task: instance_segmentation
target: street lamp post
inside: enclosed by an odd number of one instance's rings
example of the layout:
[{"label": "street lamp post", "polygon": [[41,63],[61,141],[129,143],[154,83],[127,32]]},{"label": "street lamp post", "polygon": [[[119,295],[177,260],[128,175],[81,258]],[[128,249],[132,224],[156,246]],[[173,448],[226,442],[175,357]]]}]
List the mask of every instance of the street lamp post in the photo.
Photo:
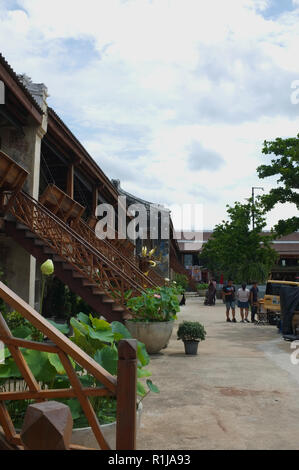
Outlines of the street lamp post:
[{"label": "street lamp post", "polygon": [[264,191],[264,188],[260,187],[252,187],[252,230],[254,230],[255,224],[254,207],[254,191],[255,189],[259,189],[263,191]]}]

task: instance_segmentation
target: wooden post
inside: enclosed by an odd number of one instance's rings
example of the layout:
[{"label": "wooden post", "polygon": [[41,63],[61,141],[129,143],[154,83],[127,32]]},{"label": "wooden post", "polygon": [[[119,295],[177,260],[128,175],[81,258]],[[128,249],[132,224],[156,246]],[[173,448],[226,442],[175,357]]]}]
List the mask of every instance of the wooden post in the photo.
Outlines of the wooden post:
[{"label": "wooden post", "polygon": [[117,387],[117,412],[116,435],[116,450],[136,450],[136,421],[137,389],[137,341],[134,339],[128,339],[126,340],[121,340],[118,345],[118,364]]},{"label": "wooden post", "polygon": [[20,436],[25,450],[69,450],[71,441],[73,421],[69,407],[61,403],[53,401],[48,401],[44,403],[29,405],[26,412],[23,425]]},{"label": "wooden post", "polygon": [[67,193],[73,200],[74,198],[74,165],[72,162],[68,168],[67,179]]},{"label": "wooden post", "polygon": [[98,187],[94,187],[93,189],[92,202],[92,216],[95,216],[95,212],[98,205]]}]

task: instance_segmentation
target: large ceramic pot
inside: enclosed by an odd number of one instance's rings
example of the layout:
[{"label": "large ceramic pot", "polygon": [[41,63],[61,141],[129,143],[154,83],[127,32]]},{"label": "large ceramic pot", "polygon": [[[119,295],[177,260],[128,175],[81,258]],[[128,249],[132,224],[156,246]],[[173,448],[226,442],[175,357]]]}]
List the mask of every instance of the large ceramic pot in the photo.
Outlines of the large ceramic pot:
[{"label": "large ceramic pot", "polygon": [[125,325],[130,332],[133,338],[137,339],[141,342],[145,344],[146,349],[149,354],[156,354],[167,346],[173,330],[174,322],[173,320],[166,322],[138,322],[126,320]]},{"label": "large ceramic pot", "polygon": [[[83,428],[73,429],[71,442],[74,444],[90,448],[96,449],[100,449],[100,448],[91,428],[92,427],[87,427]],[[116,422],[100,426],[102,432],[105,439],[112,450],[116,450]],[[141,421],[142,407],[142,403],[139,403],[137,411],[136,421],[137,431],[140,427]]]},{"label": "large ceramic pot", "polygon": [[206,293],[206,290],[208,289],[200,289],[197,291],[199,296],[201,297],[205,297]]}]

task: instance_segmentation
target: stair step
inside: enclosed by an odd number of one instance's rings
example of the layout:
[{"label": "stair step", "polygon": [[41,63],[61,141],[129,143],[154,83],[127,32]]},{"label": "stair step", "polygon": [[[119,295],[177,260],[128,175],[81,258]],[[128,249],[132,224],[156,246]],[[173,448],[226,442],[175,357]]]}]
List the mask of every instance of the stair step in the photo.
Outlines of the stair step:
[{"label": "stair step", "polygon": [[19,223],[17,223],[16,228],[20,230],[28,230],[28,227],[26,225]]},{"label": "stair step", "polygon": [[47,254],[55,254],[55,251],[50,247],[45,246],[43,249],[44,253]]},{"label": "stair step", "polygon": [[85,275],[84,277],[84,274],[74,271],[73,274],[73,278],[80,278],[84,279]]},{"label": "stair step", "polygon": [[121,306],[114,306],[112,309],[112,311],[119,312],[123,312],[125,309]]},{"label": "stair step", "polygon": [[95,285],[95,283],[91,281],[85,279],[85,280],[82,281],[83,286],[88,287],[94,287]]},{"label": "stair step", "polygon": [[63,269],[68,270],[73,270],[74,268],[71,264],[65,263],[63,263]]},{"label": "stair step", "polygon": [[92,290],[93,294],[98,295],[103,295],[106,293],[99,288],[93,288]]},{"label": "stair step", "polygon": [[104,296],[102,300],[104,304],[105,303],[115,303],[115,301],[107,296]]},{"label": "stair step", "polygon": [[53,257],[53,261],[58,262],[64,262],[65,260],[58,255],[54,255]]},{"label": "stair step", "polygon": [[45,244],[45,242],[44,241],[39,239],[35,239],[34,242],[35,245],[40,246],[44,246]]},{"label": "stair step", "polygon": [[25,233],[25,237],[28,238],[36,238],[36,235],[33,233],[29,231],[26,231]]}]

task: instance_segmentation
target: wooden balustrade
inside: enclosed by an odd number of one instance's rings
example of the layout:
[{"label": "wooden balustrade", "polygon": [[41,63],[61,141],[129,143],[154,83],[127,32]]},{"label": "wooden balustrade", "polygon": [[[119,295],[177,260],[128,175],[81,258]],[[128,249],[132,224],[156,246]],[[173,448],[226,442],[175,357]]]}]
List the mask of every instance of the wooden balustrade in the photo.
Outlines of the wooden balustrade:
[{"label": "wooden balustrade", "polygon": [[[137,344],[136,340],[121,340],[118,345],[119,358],[117,379],[106,371],[95,361],[54,327],[43,317],[0,281],[0,298],[18,312],[48,338],[53,344],[28,341],[13,337],[2,315],[0,313],[0,340],[6,345],[14,360],[28,387],[27,391],[13,392],[0,392],[0,421],[8,446],[24,447],[21,437],[16,431],[10,416],[5,405],[5,400],[21,400],[30,399],[41,403],[45,400],[66,397],[77,397],[99,445],[104,450],[108,450],[109,446],[103,435],[96,415],[89,400],[89,396],[117,396],[116,449],[135,449],[136,435],[136,393],[137,361],[136,356]],[[70,388],[64,389],[50,389],[42,390],[36,380],[26,362],[20,348],[26,348],[57,353],[70,381]],[[96,387],[84,387],[80,381],[71,362],[71,358],[102,384],[104,388]],[[35,441],[28,438],[27,434],[26,443]]]},{"label": "wooden balustrade", "polygon": [[158,284],[151,278],[145,275],[136,265],[134,261],[133,257],[128,256],[126,257],[111,244],[109,240],[103,239],[98,238],[94,230],[80,218],[80,222],[76,223],[75,229],[78,234],[93,247],[105,255],[110,261],[114,263],[130,278],[134,278],[138,285],[144,288],[155,288]]},{"label": "wooden balustrade", "polygon": [[142,279],[138,279],[131,270],[129,274],[111,258],[107,251],[103,253],[96,249],[74,229],[67,225],[46,208],[32,198],[27,194],[21,191],[17,194],[13,205],[10,210],[16,219],[26,226],[50,247],[61,257],[70,264],[86,278],[94,283],[99,285],[106,295],[121,305],[126,309],[126,292],[131,289],[134,295],[140,295],[144,289],[144,284],[141,284]]}]

